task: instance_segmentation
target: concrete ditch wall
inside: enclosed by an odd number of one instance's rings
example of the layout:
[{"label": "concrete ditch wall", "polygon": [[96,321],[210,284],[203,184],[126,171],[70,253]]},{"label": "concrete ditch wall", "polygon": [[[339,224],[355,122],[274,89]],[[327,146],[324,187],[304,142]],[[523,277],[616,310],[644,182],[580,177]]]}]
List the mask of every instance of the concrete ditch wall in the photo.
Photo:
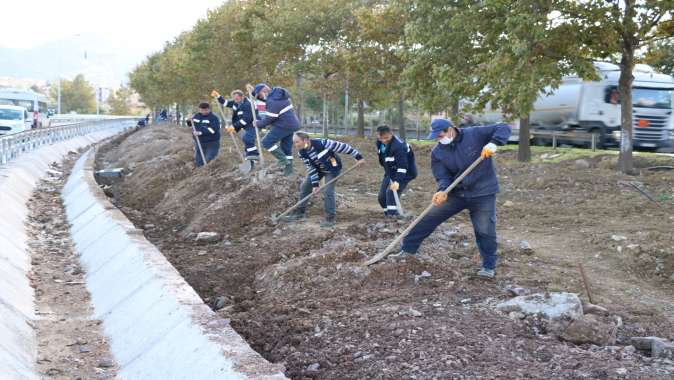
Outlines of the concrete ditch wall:
[{"label": "concrete ditch wall", "polygon": [[38,379],[35,372],[36,352],[36,341],[32,323],[36,317],[34,311],[34,292],[30,284],[29,273],[31,269],[31,260],[27,252],[27,237],[24,225],[27,214],[27,203],[37,183],[47,172],[50,162],[60,162],[69,151],[87,146],[118,133],[133,124],[125,120],[114,126],[83,136],[70,139],[51,145],[45,145],[21,156],[0,169],[0,378],[4,380],[23,379]]},{"label": "concrete ditch wall", "polygon": [[254,351],[248,345],[230,326],[228,320],[219,319],[165,258],[122,213],[111,204],[93,179],[93,151],[88,151],[76,164],[63,190],[67,216],[71,226],[72,236],[87,274],[86,281],[95,308],[95,318],[103,320],[103,330],[110,341],[111,349],[119,366],[119,377],[123,379],[285,379],[282,366],[270,364]]}]

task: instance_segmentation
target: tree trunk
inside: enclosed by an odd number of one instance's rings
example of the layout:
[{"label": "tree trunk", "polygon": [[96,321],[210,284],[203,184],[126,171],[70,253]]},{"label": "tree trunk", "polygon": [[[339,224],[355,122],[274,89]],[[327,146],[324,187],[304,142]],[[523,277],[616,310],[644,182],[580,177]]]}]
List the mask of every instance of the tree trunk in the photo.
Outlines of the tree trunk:
[{"label": "tree trunk", "polygon": [[398,103],[399,117],[399,137],[404,140],[406,137],[405,117],[404,116],[404,96],[401,91]]},{"label": "tree trunk", "polygon": [[456,118],[459,114],[459,100],[457,99],[452,102],[451,114],[452,118]]},{"label": "tree trunk", "polygon": [[328,138],[328,125],[327,104],[327,95],[325,92],[323,95],[323,110],[322,114],[323,120],[323,136],[324,138]]},{"label": "tree trunk", "polygon": [[302,77],[300,73],[297,73],[295,79],[295,98],[293,102],[293,107],[295,111],[297,117],[301,126],[303,121],[302,116],[302,111],[303,93],[301,85]]},{"label": "tree trunk", "polygon": [[518,157],[518,161],[523,162],[528,162],[531,160],[530,135],[529,119],[529,115],[528,115],[520,119],[519,124],[519,134]]},{"label": "tree trunk", "polygon": [[348,135],[349,121],[349,83],[348,76],[345,80],[344,109],[343,125],[344,131],[344,135]]},{"label": "tree trunk", "polygon": [[361,138],[365,137],[364,127],[365,122],[364,121],[364,103],[362,99],[363,98],[358,98],[357,101],[357,136]]},{"label": "tree trunk", "polygon": [[[633,119],[632,96],[633,71],[635,63],[634,60],[634,53],[637,42],[633,36],[623,36],[621,41],[622,49],[622,56],[620,66],[621,71],[619,81],[619,89],[621,104],[621,140],[618,167],[620,171],[626,174],[633,174]],[[632,1],[625,1],[623,24],[624,30],[633,30],[633,19],[635,12]]]}]

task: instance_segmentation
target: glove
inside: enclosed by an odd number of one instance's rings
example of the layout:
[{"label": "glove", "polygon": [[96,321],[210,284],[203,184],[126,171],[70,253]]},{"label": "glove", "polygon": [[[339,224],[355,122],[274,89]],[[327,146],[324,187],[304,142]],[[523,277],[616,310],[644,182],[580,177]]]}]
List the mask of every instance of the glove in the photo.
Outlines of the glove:
[{"label": "glove", "polygon": [[312,190],[312,192],[314,195],[319,193],[320,191],[320,187],[313,187]]},{"label": "glove", "polygon": [[231,126],[229,126],[225,128],[226,132],[231,134],[235,132],[235,128]]},{"label": "glove", "polygon": [[211,96],[215,98],[219,98],[220,97],[220,93],[216,90],[214,90],[211,92]]},{"label": "glove", "polygon": [[484,159],[491,157],[496,151],[497,150],[497,146],[493,143],[487,143],[489,144],[485,145],[481,153],[481,157]]},{"label": "glove", "polygon": [[399,188],[399,183],[396,181],[392,181],[389,186],[389,189],[394,192],[397,192]]},{"label": "glove", "polygon": [[447,201],[447,195],[444,191],[439,191],[434,194],[432,199],[432,203],[436,206],[440,206],[441,205]]},{"label": "glove", "polygon": [[202,132],[197,131],[193,131],[193,135],[196,136],[201,136],[202,134]]}]

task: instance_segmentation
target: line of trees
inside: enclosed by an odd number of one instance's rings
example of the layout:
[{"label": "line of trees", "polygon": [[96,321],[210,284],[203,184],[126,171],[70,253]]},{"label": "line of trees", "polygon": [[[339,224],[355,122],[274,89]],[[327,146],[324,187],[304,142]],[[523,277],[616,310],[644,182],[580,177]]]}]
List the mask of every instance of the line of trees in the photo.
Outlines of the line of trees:
[{"label": "line of trees", "polygon": [[[74,80],[61,79],[61,107],[62,113],[67,113],[74,112],[82,114],[93,114],[96,110],[96,106],[95,89],[85,78],[83,74],[79,74],[72,79]],[[50,88],[50,97],[55,101],[58,97],[58,88],[56,84]]]},{"label": "line of trees", "polygon": [[586,79],[595,79],[594,60],[618,62],[621,68],[622,135],[619,170],[632,172],[632,126],[631,87],[633,67],[642,57],[662,69],[671,69],[674,2],[658,0],[363,0],[240,0],[226,2],[196,23],[193,29],[180,35],[130,72],[130,85],[150,107],[173,104],[186,105],[207,97],[214,87],[222,90],[240,88],[247,82],[264,81],[290,88],[300,116],[311,99],[323,99],[347,92],[357,108],[357,134],[363,137],[365,106],[375,109],[396,109],[399,132],[405,137],[405,105],[424,112],[444,111],[459,118],[458,100],[467,100],[472,111],[478,112],[488,106],[498,107],[512,119],[520,119],[520,161],[530,160],[528,116],[538,95],[557,87],[564,75],[575,73]]},{"label": "line of trees", "polygon": [[[62,113],[66,113],[75,112],[81,114],[92,114],[96,112],[96,88],[87,80],[83,74],[78,74],[71,80],[65,79],[61,79],[61,107]],[[121,85],[117,90],[111,90],[106,102],[107,108],[101,103],[101,107],[106,109],[100,110],[104,113],[115,115],[130,115],[138,112],[132,103],[134,92],[130,87]],[[50,89],[49,95],[53,102],[58,99],[58,84],[53,84]],[[42,92],[36,85],[33,90],[37,92]]]}]

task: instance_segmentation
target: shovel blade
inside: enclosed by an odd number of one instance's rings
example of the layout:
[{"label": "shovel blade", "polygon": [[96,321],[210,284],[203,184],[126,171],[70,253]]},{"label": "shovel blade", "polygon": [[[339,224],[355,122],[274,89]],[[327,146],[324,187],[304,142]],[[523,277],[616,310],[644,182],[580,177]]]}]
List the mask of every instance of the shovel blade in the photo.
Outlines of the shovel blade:
[{"label": "shovel blade", "polygon": [[397,191],[393,191],[394,198],[399,215],[403,216],[404,218],[405,214],[405,213],[402,207],[402,205],[400,201],[399,195]]},{"label": "shovel blade", "polygon": [[251,161],[250,160],[246,160],[246,161],[241,163],[238,167],[240,172],[241,172],[244,174],[249,174],[251,171],[253,166]]}]

